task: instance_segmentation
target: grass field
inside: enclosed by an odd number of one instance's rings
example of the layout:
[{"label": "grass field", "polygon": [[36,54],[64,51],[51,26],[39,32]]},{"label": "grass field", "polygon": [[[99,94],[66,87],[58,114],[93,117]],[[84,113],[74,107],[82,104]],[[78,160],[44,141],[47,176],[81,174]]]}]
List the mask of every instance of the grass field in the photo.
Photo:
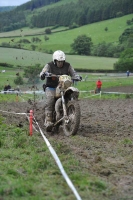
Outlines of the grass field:
[{"label": "grass field", "polygon": [[[14,67],[18,66],[18,65],[23,67],[24,66],[34,66],[35,64],[39,64],[43,67],[46,63],[52,60],[52,55],[34,51],[23,50],[18,49],[4,48],[0,48],[0,54],[1,58],[0,62],[3,63],[9,63],[13,65],[14,65]],[[80,68],[89,69],[113,69],[113,64],[119,59],[114,58],[98,57],[84,56],[70,55],[66,55],[66,61],[71,63],[72,66],[76,69]]]},{"label": "grass field", "polygon": [[[97,82],[98,78],[100,78],[102,82],[102,89],[113,88],[111,87],[122,86],[132,86],[133,84],[133,76],[131,76],[128,78],[126,77],[126,73],[119,76],[119,74],[117,74],[113,76],[109,74],[87,74],[82,75],[84,79],[86,75],[87,76],[87,80],[85,81],[78,82],[77,86],[76,87],[81,91],[91,91],[96,89],[96,80]],[[87,93],[81,93],[80,97],[83,98],[89,94],[91,97],[91,94]],[[111,94],[106,98],[114,98]],[[101,96],[104,98],[104,95]],[[118,97],[119,96],[115,97],[118,98]]]},{"label": "grass field", "polygon": [[[52,57],[52,55],[33,51],[23,50],[7,48],[0,48],[1,62],[2,63],[9,63],[13,65],[13,68],[8,68],[0,66],[0,72],[2,72],[2,70],[6,70],[6,72],[4,73],[0,73],[0,89],[3,89],[4,85],[10,84],[12,87],[16,87],[14,83],[14,79],[16,78],[16,74],[18,71],[22,77],[23,75],[23,68],[26,66],[33,66],[36,64],[40,64],[42,68],[47,62],[51,61]],[[67,61],[70,62],[73,67],[78,71],[78,68],[89,69],[113,69],[113,64],[119,59],[111,58],[99,57],[83,56],[79,56],[67,55],[66,58]]]},{"label": "grass field", "polygon": [[[133,85],[133,78],[132,73],[129,78],[126,77],[126,73],[121,75],[116,73],[115,75],[108,73],[84,73],[80,72],[79,74],[83,77],[83,81],[79,82],[78,83],[76,86],[80,91],[86,91],[95,90],[96,86],[96,82],[99,77],[100,77],[103,83],[103,84],[102,88],[104,89],[106,88],[118,86]],[[14,79],[16,78],[16,74],[18,71],[23,78],[23,69],[17,68],[12,69],[10,68],[6,68],[6,72],[4,73],[0,73],[0,90],[3,90],[4,86],[5,85],[9,84],[13,87],[11,88],[15,88],[17,87],[14,83]],[[25,80],[24,79],[25,84],[21,86],[20,85],[20,89],[28,90],[30,85],[27,85],[27,81]],[[37,84],[37,89],[38,87],[41,91],[42,89],[42,87],[43,81],[39,80],[41,81]],[[2,71],[2,69],[4,68],[0,67],[0,71]],[[86,78],[86,82],[85,80]]]},{"label": "grass field", "polygon": [[[58,33],[53,32],[52,34],[48,35],[49,40],[45,41],[44,38],[44,32],[46,27],[41,29],[33,29],[25,28],[22,30],[18,30],[10,32],[4,33],[0,33],[0,45],[4,42],[8,43],[12,46],[13,45],[20,44],[22,49],[24,48],[30,51],[26,51],[21,49],[4,48],[0,48],[1,61],[0,62],[9,63],[14,65],[14,67],[19,66],[32,66],[39,63],[43,67],[45,63],[49,62],[52,58],[51,54],[42,53],[48,51],[53,51],[59,49],[63,50],[66,53],[70,53],[71,49],[70,45],[71,45],[76,37],[82,34],[86,34],[86,35],[91,37],[94,45],[104,41],[113,43],[117,45],[119,37],[125,29],[131,27],[126,24],[126,21],[133,18],[133,13],[122,17],[108,20],[87,25],[74,29],[62,32],[56,32]],[[113,64],[119,59],[111,58],[96,57],[86,56],[67,55],[67,61],[70,62],[75,69],[81,68],[88,69],[113,69]],[[26,34],[29,35],[35,34],[35,36],[42,40],[40,42],[32,42],[32,39],[34,36],[25,36]],[[28,39],[30,43],[18,43],[21,39]],[[36,46],[35,47],[35,51],[32,51],[32,45]],[[65,27],[60,27],[56,30],[63,29]],[[105,31],[105,27],[108,27],[108,31]],[[42,33],[42,35],[37,35],[38,33]],[[19,36],[14,38],[14,35]],[[8,38],[2,38],[6,36]]]},{"label": "grass field", "polygon": [[[23,44],[25,45],[23,47],[31,50],[31,45],[35,45],[36,46],[36,50],[42,51],[47,50],[47,51],[61,49],[67,53],[71,52],[71,48],[70,46],[73,42],[76,37],[80,35],[85,34],[93,39],[92,40],[92,41],[94,45],[95,45],[104,41],[108,43],[118,43],[119,37],[123,32],[123,31],[131,26],[127,25],[125,21],[130,20],[133,18],[133,14],[132,14],[121,17],[91,24],[70,30],[68,30],[63,32],[59,32],[55,33],[55,29],[52,34],[48,35],[49,39],[49,40],[45,41],[44,38],[44,32],[45,28],[39,29],[32,29],[24,28],[23,31],[19,30],[6,33],[0,33],[0,43],[5,42],[12,44],[10,45],[14,44],[21,39],[28,39],[31,43],[27,44]],[[41,41],[40,43],[33,43],[32,44],[31,40],[34,36],[24,36],[27,35],[32,35],[34,34],[42,40]],[[11,42],[12,37],[14,37],[15,36],[20,36],[15,38],[14,38],[14,42]],[[104,31],[106,27],[108,27],[108,31]],[[65,28],[61,27],[56,30],[63,29]],[[42,35],[37,35],[35,34],[42,33]],[[6,36],[6,37],[11,37],[9,38],[2,38]]]},{"label": "grass field", "polygon": [[[133,14],[119,18],[113,19],[112,19],[88,25],[83,26],[78,28],[63,32],[55,33],[51,35],[50,35],[49,39],[50,38],[45,45],[45,48],[50,50],[51,49],[55,49],[61,47],[65,52],[69,52],[70,50],[70,44],[72,44],[74,39],[78,36],[84,34],[92,38],[92,41],[94,45],[100,43],[104,41],[108,43],[118,43],[119,37],[123,32],[125,29],[130,27],[131,26],[127,26],[126,22],[127,20],[132,18],[133,16]],[[104,30],[106,26],[107,28],[108,26],[108,30],[107,32]],[[65,37],[65,41],[64,39]]]},{"label": "grass field", "polygon": [[[24,127],[18,127],[18,125],[7,123],[6,116],[3,119],[0,112],[0,146],[1,150],[0,185],[0,198],[8,200],[36,200],[40,199],[53,200],[57,199],[64,200],[75,200],[75,197],[63,178],[54,160],[40,134],[41,133],[34,132],[32,137],[29,137],[29,124],[25,122]],[[115,189],[110,183],[110,178],[106,181],[105,177],[98,175],[95,173],[90,173],[90,168],[86,168],[83,162],[78,160],[78,158],[73,153],[76,149],[72,148],[74,143],[78,149],[83,145],[83,149],[80,153],[84,152],[83,157],[87,159],[87,163],[92,161],[87,156],[85,147],[89,148],[90,153],[96,158],[96,156],[102,153],[103,157],[100,161],[101,167],[103,169],[108,169],[102,162],[104,163],[104,152],[99,151],[99,145],[96,145],[98,140],[96,137],[93,141],[91,133],[88,142],[85,136],[75,136],[70,138],[72,150],[67,147],[69,147],[66,143],[62,144],[62,140],[59,141],[59,136],[55,137],[50,137],[50,141],[61,161],[66,172],[76,188],[82,199],[86,200],[91,199],[103,200],[114,199],[114,194],[117,196]],[[80,90],[88,90],[95,89],[95,82],[99,75],[103,82],[103,88],[121,85],[128,85],[132,84],[133,80],[132,76],[128,78],[124,77],[113,77],[103,74],[89,74],[87,82],[79,82],[77,86]],[[0,95],[0,100],[1,110],[8,110],[2,105],[6,106],[9,101],[16,102],[16,95]],[[103,143],[103,138],[106,137],[106,143],[110,145],[111,141],[108,134],[103,137],[102,133],[99,133]],[[7,71],[7,75],[13,75],[13,71]],[[96,169],[99,173],[98,163],[95,163]],[[111,150],[110,154],[114,156],[114,151]],[[11,119],[15,117],[12,113],[11,115]],[[120,149],[117,149],[120,151],[118,155],[122,155]],[[102,94],[101,100],[105,97]],[[89,118],[91,112],[87,114]],[[119,145],[121,140],[117,141]],[[126,141],[132,143],[129,139]],[[120,147],[126,149],[126,146]],[[111,97],[107,96],[108,100]],[[15,104],[13,102],[10,106]],[[21,121],[20,116],[19,117],[19,121]],[[90,149],[93,147],[94,145],[94,149]],[[15,105],[18,106],[17,102]],[[1,84],[1,77],[0,82]]]},{"label": "grass field", "polygon": [[[15,126],[4,123],[4,119],[0,116],[0,128],[1,136],[0,134],[1,154],[1,162],[2,162],[0,170],[0,195],[1,199],[14,200],[35,200],[42,199],[53,200],[57,199],[64,200],[75,200],[75,197],[63,178],[56,164],[45,143],[37,132],[33,137],[29,137],[28,127],[19,128]],[[87,200],[92,194],[96,197],[100,195],[100,198],[102,195],[100,194],[103,190],[107,195],[110,190],[108,183],[97,177],[93,175],[89,174],[87,169],[80,170],[83,164],[80,163],[68,148],[67,146],[63,146],[61,143],[51,138],[52,145],[53,145],[55,150],[62,162],[66,172],[80,194],[83,198]],[[73,138],[74,141],[76,138]]]}]

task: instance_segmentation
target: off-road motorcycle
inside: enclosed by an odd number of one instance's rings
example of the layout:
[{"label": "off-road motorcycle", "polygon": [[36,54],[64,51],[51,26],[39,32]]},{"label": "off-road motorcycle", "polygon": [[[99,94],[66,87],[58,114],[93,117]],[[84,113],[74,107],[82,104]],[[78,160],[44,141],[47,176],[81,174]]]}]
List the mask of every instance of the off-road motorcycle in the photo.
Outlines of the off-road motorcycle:
[{"label": "off-road motorcycle", "polygon": [[80,123],[80,108],[78,100],[79,94],[79,90],[72,85],[72,81],[79,81],[79,79],[71,78],[70,76],[66,75],[52,75],[50,76],[58,77],[59,83],[56,89],[56,98],[53,115],[53,122],[52,132],[54,132],[58,130],[61,125],[63,130],[63,131],[66,136],[74,135],[77,133]]}]

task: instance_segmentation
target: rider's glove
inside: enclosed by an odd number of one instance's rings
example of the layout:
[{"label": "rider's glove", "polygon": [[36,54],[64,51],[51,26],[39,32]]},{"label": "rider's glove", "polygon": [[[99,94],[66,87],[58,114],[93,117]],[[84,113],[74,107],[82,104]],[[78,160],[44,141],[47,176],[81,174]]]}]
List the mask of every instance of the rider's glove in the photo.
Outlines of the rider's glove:
[{"label": "rider's glove", "polygon": [[47,77],[50,77],[52,74],[48,72],[44,72],[41,76],[41,80],[44,80],[46,76]]},{"label": "rider's glove", "polygon": [[78,81],[81,81],[82,79],[82,77],[78,75],[75,75],[75,79]]},{"label": "rider's glove", "polygon": [[49,77],[52,76],[52,73],[46,72],[45,71],[45,76]]},{"label": "rider's glove", "polygon": [[44,72],[41,76],[41,80],[44,80],[45,78],[45,74]]}]

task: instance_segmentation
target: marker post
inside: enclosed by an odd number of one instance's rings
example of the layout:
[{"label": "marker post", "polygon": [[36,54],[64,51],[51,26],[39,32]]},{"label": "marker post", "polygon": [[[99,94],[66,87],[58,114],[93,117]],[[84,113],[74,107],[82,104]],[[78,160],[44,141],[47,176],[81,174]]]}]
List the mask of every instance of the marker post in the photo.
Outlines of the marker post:
[{"label": "marker post", "polygon": [[29,116],[30,120],[30,136],[32,136],[33,130],[33,110],[30,110],[30,118]]}]

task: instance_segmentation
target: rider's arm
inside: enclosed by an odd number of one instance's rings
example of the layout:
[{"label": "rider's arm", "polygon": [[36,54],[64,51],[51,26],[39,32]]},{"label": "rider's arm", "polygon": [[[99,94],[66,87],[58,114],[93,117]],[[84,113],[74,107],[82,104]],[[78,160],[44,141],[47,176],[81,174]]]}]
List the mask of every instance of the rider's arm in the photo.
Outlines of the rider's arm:
[{"label": "rider's arm", "polygon": [[45,73],[48,72],[49,72],[50,67],[47,63],[42,70],[40,74],[40,77],[43,81],[45,78]]},{"label": "rider's arm", "polygon": [[76,77],[74,78],[80,81],[82,80],[82,77],[78,75],[74,69],[73,69],[71,65],[69,67],[69,73],[71,77]]},{"label": "rider's arm", "polygon": [[72,66],[70,64],[69,67],[69,73],[71,77],[75,77],[76,73]]}]

